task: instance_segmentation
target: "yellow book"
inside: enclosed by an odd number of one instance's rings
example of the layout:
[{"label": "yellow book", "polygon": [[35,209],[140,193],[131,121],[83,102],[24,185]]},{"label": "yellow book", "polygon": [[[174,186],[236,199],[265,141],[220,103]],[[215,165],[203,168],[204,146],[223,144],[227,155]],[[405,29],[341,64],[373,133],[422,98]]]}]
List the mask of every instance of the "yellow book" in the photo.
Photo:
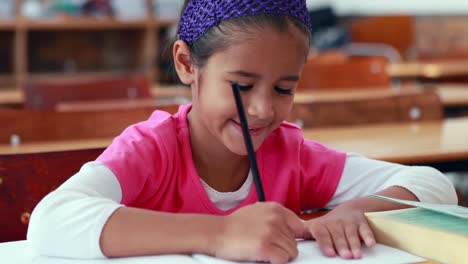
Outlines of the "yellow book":
[{"label": "yellow book", "polygon": [[468,263],[468,208],[450,205],[439,205],[400,200],[380,196],[376,196],[377,198],[384,199],[399,203],[415,206],[418,208],[406,209],[382,212],[365,213],[378,242],[393,247],[398,248],[416,255],[443,263]]}]

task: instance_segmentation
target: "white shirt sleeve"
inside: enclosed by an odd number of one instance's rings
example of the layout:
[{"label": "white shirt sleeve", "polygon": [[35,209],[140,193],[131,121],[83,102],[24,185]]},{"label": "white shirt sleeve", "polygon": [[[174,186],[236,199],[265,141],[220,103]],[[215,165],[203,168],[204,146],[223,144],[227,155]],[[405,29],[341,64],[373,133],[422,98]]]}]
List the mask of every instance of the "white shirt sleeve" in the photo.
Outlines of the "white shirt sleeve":
[{"label": "white shirt sleeve", "polygon": [[97,162],[90,162],[83,165],[79,172],[69,179],[56,190],[47,195],[36,207],[31,216],[27,237],[33,247],[40,255],[49,256],[86,259],[105,257],[100,248],[100,235],[105,224],[114,211],[121,207],[122,191],[116,176],[104,164]]},{"label": "white shirt sleeve", "polygon": [[344,170],[336,191],[330,202],[326,206],[326,208],[333,208],[342,203],[352,199],[381,191],[392,186],[400,186],[412,192],[421,202],[451,204],[457,204],[457,196],[453,186],[447,177],[437,170],[433,168],[424,166],[409,166],[369,159],[354,153],[349,153],[347,156]]}]

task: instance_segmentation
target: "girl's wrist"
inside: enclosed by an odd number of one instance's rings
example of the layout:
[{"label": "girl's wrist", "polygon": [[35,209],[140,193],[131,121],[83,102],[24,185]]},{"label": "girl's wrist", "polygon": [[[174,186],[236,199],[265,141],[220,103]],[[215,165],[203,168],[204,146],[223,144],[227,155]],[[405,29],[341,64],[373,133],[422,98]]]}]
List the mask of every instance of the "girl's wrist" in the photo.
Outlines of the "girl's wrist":
[{"label": "girl's wrist", "polygon": [[207,220],[206,231],[200,241],[204,241],[201,243],[197,243],[195,252],[197,252],[208,255],[212,256],[216,256],[217,249],[222,245],[224,231],[226,222],[224,216],[208,216],[212,219]]}]

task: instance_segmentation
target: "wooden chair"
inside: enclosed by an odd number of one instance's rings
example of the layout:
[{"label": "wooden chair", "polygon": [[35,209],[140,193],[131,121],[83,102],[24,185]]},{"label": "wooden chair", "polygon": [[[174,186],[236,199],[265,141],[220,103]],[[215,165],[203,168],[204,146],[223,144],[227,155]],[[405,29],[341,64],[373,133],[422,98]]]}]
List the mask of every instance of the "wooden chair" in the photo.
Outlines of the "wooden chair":
[{"label": "wooden chair", "polygon": [[327,56],[324,60],[324,55],[310,57],[304,67],[298,86],[298,90],[317,89],[323,89],[370,88],[374,89],[378,88],[382,88],[386,89],[391,87],[391,79],[386,70],[388,64],[388,60],[382,57],[368,56],[370,57],[349,57],[345,55],[341,57],[335,54],[334,56],[326,55]]},{"label": "wooden chair", "polygon": [[28,109],[41,110],[54,109],[55,105],[60,102],[75,101],[85,101],[126,98],[134,99],[137,98],[151,98],[150,90],[151,84],[149,78],[145,75],[133,75],[131,76],[99,77],[79,78],[42,79],[30,80],[23,85],[23,91],[25,100],[24,107]]},{"label": "wooden chair", "polygon": [[21,142],[34,142],[84,139],[102,137],[114,137],[118,135],[127,127],[132,124],[142,121],[147,120],[156,109],[174,113],[178,110],[178,105],[165,105],[163,106],[151,106],[127,109],[115,109],[104,111],[74,111],[70,112],[40,111],[24,110],[0,108],[0,123],[3,124],[0,130],[0,144],[9,144],[12,137],[19,137]]},{"label": "wooden chair", "polygon": [[308,102],[303,100],[295,104],[288,120],[299,124],[306,128],[317,127],[324,127],[345,126],[376,123],[403,122],[410,122],[430,120],[439,120],[443,118],[443,108],[439,97],[434,91],[410,91],[412,92],[391,93],[387,95],[377,96],[373,98],[368,96],[360,98],[334,99],[328,99],[316,100],[312,99]]},{"label": "wooden chair", "polygon": [[79,171],[80,167],[85,163],[96,159],[103,150],[103,148],[96,149],[76,150],[28,154],[0,155],[0,242],[22,240],[26,239],[26,235],[30,214],[39,201],[47,194],[55,189],[75,173]]},{"label": "wooden chair", "polygon": [[396,15],[394,16],[379,16],[360,18],[351,22],[350,29],[351,39],[353,43],[375,43],[386,44],[391,46],[398,50],[402,58],[405,58],[408,51],[414,44],[414,17],[406,15]]}]

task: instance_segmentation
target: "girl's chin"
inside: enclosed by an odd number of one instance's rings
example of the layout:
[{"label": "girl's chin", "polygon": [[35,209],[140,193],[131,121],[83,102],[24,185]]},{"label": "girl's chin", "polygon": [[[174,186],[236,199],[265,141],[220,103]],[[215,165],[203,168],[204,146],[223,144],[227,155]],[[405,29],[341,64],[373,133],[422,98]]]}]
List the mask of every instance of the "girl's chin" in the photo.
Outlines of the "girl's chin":
[{"label": "girl's chin", "polygon": [[[240,156],[244,156],[248,155],[248,154],[243,137],[242,140],[231,140],[226,144],[225,144],[231,152]],[[259,148],[261,144],[257,144],[254,142],[252,142],[253,144],[254,151],[256,152]]]}]

